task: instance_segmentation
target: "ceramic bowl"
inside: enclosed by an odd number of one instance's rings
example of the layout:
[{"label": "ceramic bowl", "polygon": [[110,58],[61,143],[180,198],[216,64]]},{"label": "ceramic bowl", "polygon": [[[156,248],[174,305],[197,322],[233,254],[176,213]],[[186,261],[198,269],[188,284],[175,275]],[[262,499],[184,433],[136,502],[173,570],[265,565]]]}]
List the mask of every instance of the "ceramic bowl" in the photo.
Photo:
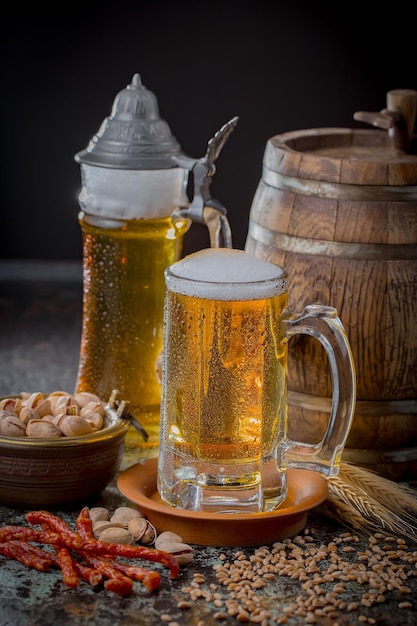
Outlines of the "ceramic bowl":
[{"label": "ceramic bowl", "polygon": [[137,507],[159,532],[170,531],[181,536],[185,543],[219,547],[254,546],[269,544],[297,534],[306,526],[309,511],[320,504],[326,499],[328,491],[327,482],[319,473],[309,470],[289,469],[287,473],[288,479],[288,496],[279,508],[273,511],[260,513],[215,513],[185,510],[163,503],[157,490],[157,458],[150,458],[131,466],[118,475],[117,486],[122,494],[137,505]]},{"label": "ceramic bowl", "polygon": [[23,508],[41,508],[62,506],[74,501],[82,501],[101,492],[114,478],[120,466],[124,450],[124,440],[129,424],[128,420],[118,418],[113,411],[105,410],[105,423],[102,429],[91,434],[72,437],[61,437],[57,439],[0,436],[0,503]]}]

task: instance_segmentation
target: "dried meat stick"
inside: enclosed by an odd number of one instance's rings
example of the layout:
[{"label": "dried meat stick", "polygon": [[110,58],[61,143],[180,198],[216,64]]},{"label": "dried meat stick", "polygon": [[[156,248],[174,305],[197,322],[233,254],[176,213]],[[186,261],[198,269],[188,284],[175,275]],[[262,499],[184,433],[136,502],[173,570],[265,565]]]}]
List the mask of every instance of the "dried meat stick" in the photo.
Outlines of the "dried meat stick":
[{"label": "dried meat stick", "polygon": [[0,543],[15,540],[30,542],[30,541],[41,544],[47,544],[65,546],[66,542],[60,534],[54,532],[30,528],[21,526],[8,525],[0,528]]},{"label": "dried meat stick", "polygon": [[79,577],[74,567],[73,560],[69,551],[66,547],[55,547],[56,552],[58,564],[61,570],[64,584],[70,588],[74,588],[78,586],[80,581]]},{"label": "dried meat stick", "polygon": [[[169,554],[159,550],[148,548],[144,546],[127,546],[123,544],[111,544],[97,541],[94,537],[92,530],[92,521],[90,517],[88,507],[84,507],[78,515],[76,523],[79,534],[84,540],[83,549],[87,544],[87,549],[94,551],[97,549],[97,553],[102,555],[123,556],[130,558],[141,558],[155,562],[159,562],[169,567],[171,572],[171,578],[176,578],[179,574],[179,567],[176,558]],[[110,550],[102,549],[105,545],[110,546]],[[89,544],[91,544],[91,548],[88,548]]]},{"label": "dried meat stick", "polygon": [[132,592],[133,584],[133,580],[117,571],[112,565],[104,559],[88,553],[80,552],[81,556],[85,559],[86,563],[97,570],[107,578],[107,579],[104,583],[105,588],[109,590],[124,596]]},{"label": "dried meat stick", "polygon": [[[157,588],[160,583],[160,577],[159,573],[149,570],[132,566],[124,565],[114,562],[114,567],[116,567],[129,576],[143,583],[146,588],[151,591]],[[76,523],[77,529],[81,537],[86,540],[96,541],[92,529],[92,521],[90,516],[88,507],[84,507],[80,512],[77,518]],[[130,568],[129,573],[127,570]]]},{"label": "dried meat stick", "polygon": [[40,510],[41,511],[32,511],[27,513],[26,516],[27,521],[32,525],[39,525],[46,526],[51,530],[61,535],[67,544],[75,545],[81,541],[79,534],[73,531],[67,523],[57,516],[49,512]]},{"label": "dried meat stick", "polygon": [[78,562],[79,561],[74,561],[73,565],[77,573],[83,580],[89,584],[94,587],[98,585],[102,581],[103,577],[101,573],[97,570],[88,566]]},{"label": "dried meat stick", "polygon": [[[87,566],[77,560],[73,559],[73,566],[75,571],[80,578],[92,586],[97,586],[101,582],[103,577],[98,571],[93,568]],[[55,566],[60,567],[58,560],[56,553],[51,555]]]},{"label": "dried meat stick", "polygon": [[17,542],[10,541],[5,543],[0,543],[0,551],[3,555],[18,561],[24,565],[35,569],[44,572],[48,571],[53,561],[47,556],[41,556],[38,554],[25,549]]},{"label": "dried meat stick", "polygon": [[113,568],[116,569],[122,573],[135,580],[142,582],[145,588],[149,590],[149,591],[153,591],[159,587],[160,581],[160,576],[159,572],[129,565],[123,564],[116,561],[111,560],[110,562]]},{"label": "dried meat stick", "polygon": [[108,579],[104,582],[104,586],[107,590],[122,596],[126,596],[131,592],[133,585],[133,581],[125,576],[124,580],[118,578],[114,578]]},{"label": "dried meat stick", "polygon": [[141,545],[115,544],[107,542],[101,542],[97,540],[85,540],[79,548],[83,552],[92,553],[101,556],[119,556],[131,559],[138,558],[160,563],[170,568],[170,578],[175,578],[179,576],[180,570],[177,560],[174,556],[166,552],[160,550],[148,548]]},{"label": "dried meat stick", "polygon": [[21,549],[33,555],[39,556],[40,559],[49,559],[51,564],[53,564],[54,554],[51,552],[42,548],[35,546],[28,542],[15,540],[11,540],[10,543],[16,545],[20,546]]},{"label": "dried meat stick", "polygon": [[[60,568],[64,584],[70,588],[74,588],[78,586],[80,582],[79,576],[75,570],[71,555],[67,547],[53,546],[57,557],[55,563]],[[33,517],[30,513],[27,517],[28,521],[32,519],[32,523],[39,523],[44,531],[48,531],[50,527],[57,530],[62,534],[64,538],[69,538],[73,539],[73,533],[66,523],[59,518],[49,513],[42,511],[35,512]],[[38,518],[42,521],[33,522],[33,520]]]},{"label": "dried meat stick", "polygon": [[95,540],[92,528],[92,521],[90,516],[88,507],[84,507],[80,512],[76,520],[76,526],[79,534],[83,540]]}]

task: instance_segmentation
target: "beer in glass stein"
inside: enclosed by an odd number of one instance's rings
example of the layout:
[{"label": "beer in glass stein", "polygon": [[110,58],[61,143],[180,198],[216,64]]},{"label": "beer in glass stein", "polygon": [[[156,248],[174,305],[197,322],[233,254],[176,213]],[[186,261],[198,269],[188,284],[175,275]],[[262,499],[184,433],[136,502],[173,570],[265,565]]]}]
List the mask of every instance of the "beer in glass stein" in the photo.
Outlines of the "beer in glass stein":
[{"label": "beer in glass stein", "polygon": [[[83,311],[81,345],[76,390],[95,393],[104,401],[118,402],[118,409],[123,405],[137,430],[131,427],[126,436],[127,447],[157,447],[159,439],[161,384],[160,373],[160,357],[163,335],[164,269],[182,257],[183,239],[193,220],[208,225],[212,245],[230,245],[227,219],[223,207],[209,196],[208,192],[215,161],[227,137],[236,124],[237,118],[222,127],[209,143],[205,157],[194,159],[183,154],[179,144],[160,115],[155,95],[143,86],[139,75],[135,74],[130,84],[116,95],[110,117],[106,118],[86,149],[75,155],[81,166],[82,188],[79,197],[83,252]],[[194,176],[194,197],[191,203],[187,193],[190,171]]]},{"label": "beer in glass stein", "polygon": [[[158,468],[158,490],[163,501],[175,507],[197,511],[228,513],[249,513],[275,510],[287,496],[286,467],[309,469],[328,475],[336,475],[353,416],[355,397],[355,373],[349,345],[341,322],[334,308],[310,305],[298,316],[288,310],[288,275],[281,267],[256,258],[241,250],[209,249],[188,256],[166,269],[165,332],[164,337],[160,440]],[[315,446],[300,442],[288,439],[287,362],[288,338],[299,333],[310,334],[322,342],[328,354],[333,378],[333,407],[327,431],[322,442]]]}]

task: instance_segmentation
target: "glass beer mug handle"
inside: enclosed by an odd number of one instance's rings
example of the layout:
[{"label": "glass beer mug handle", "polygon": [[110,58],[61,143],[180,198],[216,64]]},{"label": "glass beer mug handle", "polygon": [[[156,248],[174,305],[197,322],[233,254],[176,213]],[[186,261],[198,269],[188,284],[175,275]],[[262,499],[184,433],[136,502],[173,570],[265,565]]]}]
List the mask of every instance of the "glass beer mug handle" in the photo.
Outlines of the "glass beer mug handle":
[{"label": "glass beer mug handle", "polygon": [[310,469],[332,476],[337,474],[342,454],[354,415],[356,392],[356,379],[354,363],[350,347],[346,333],[336,310],[332,307],[317,305],[308,305],[301,314],[296,316],[292,315],[283,320],[286,328],[286,337],[288,338],[297,334],[306,334],[318,339],[325,349],[329,360],[333,388],[331,413],[326,432],[321,442],[314,444],[309,444],[287,439],[286,452],[287,467]]}]

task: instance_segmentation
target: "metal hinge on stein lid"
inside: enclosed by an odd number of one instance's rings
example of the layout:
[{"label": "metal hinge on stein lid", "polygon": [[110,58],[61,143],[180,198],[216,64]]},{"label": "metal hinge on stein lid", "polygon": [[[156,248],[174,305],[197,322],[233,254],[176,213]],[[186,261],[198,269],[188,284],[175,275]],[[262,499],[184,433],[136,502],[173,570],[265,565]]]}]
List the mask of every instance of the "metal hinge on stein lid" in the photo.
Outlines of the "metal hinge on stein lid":
[{"label": "metal hinge on stein lid", "polygon": [[232,239],[230,226],[226,216],[227,212],[224,206],[216,199],[211,196],[210,189],[212,178],[216,170],[215,162],[229,136],[237,124],[239,118],[235,116],[220,128],[213,137],[209,140],[207,150],[204,156],[198,159],[190,158],[183,154],[176,155],[171,158],[180,166],[192,172],[194,179],[194,195],[190,205],[179,209],[175,214],[182,218],[186,217],[197,223],[205,224],[209,231],[211,247],[221,247],[232,248]]}]

